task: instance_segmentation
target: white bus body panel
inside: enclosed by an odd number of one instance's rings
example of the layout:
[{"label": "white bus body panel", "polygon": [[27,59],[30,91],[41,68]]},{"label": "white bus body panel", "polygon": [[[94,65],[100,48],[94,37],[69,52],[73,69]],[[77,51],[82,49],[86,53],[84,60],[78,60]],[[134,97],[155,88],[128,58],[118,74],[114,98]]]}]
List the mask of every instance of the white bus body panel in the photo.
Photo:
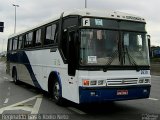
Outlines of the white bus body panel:
[{"label": "white bus body panel", "polygon": [[[43,90],[48,91],[48,81],[50,73],[54,71],[59,73],[59,77],[62,85],[62,97],[77,103],[79,102],[78,80],[77,76],[74,77],[68,76],[68,72],[67,71],[68,65],[63,63],[63,61],[60,55],[58,48],[57,48],[56,52],[50,52],[50,49],[41,50],[29,51],[25,51],[25,53],[27,56],[35,77],[38,82],[40,86]],[[24,64],[19,64],[11,63],[10,65],[13,69],[13,66],[15,66],[17,70],[18,79],[33,86],[35,86],[28,70]],[[10,73],[12,72],[12,68],[11,70]]]},{"label": "white bus body panel", "polygon": [[150,70],[147,70],[147,74],[141,74],[141,69],[140,71],[132,70],[110,70],[106,72],[100,71],[81,71],[77,72],[79,73],[79,81],[80,81],[79,85],[82,86],[82,80],[86,80],[84,79],[91,80],[103,80],[107,81],[107,79],[121,79],[125,78],[126,79],[135,78],[139,79],[140,78],[149,78],[151,77],[150,72]]}]

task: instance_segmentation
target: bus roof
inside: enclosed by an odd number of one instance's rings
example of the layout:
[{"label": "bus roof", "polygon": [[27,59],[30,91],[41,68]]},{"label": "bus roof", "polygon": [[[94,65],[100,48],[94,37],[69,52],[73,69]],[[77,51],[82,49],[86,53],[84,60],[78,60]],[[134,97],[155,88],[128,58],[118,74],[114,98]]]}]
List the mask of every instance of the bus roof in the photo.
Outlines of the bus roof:
[{"label": "bus roof", "polygon": [[122,12],[109,10],[100,10],[84,9],[78,9],[76,10],[75,10],[71,12],[64,12],[64,16],[73,15],[78,15],[88,17],[86,16],[91,17],[98,17],[107,18],[116,19],[127,20],[132,21],[145,22],[145,19],[139,16],[135,15]]},{"label": "bus roof", "polygon": [[[144,22],[145,24],[145,19],[136,15],[126,13],[117,11],[105,10],[101,10],[85,9],[75,9],[75,10],[64,12],[63,17],[65,17],[71,15],[78,15],[84,17],[95,17],[106,18],[115,19],[126,20],[131,21]],[[33,29],[35,29],[39,27],[54,21],[58,20],[60,17],[60,15],[59,15],[55,17],[36,26],[31,28],[18,33],[14,34],[8,37],[10,38],[24,33]]]}]

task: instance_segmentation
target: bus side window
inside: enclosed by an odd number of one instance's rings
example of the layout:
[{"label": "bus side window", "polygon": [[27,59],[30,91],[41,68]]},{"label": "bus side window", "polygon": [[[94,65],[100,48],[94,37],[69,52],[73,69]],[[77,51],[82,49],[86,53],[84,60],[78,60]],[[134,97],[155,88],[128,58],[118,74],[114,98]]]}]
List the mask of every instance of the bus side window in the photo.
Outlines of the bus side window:
[{"label": "bus side window", "polygon": [[33,36],[33,32],[31,32],[27,34],[26,35],[25,47],[32,47],[32,42]]},{"label": "bus side window", "polygon": [[13,50],[16,50],[17,48],[18,37],[14,37],[16,38],[13,38]]},{"label": "bus side window", "polygon": [[9,39],[8,43],[9,41],[8,45],[8,49],[9,51],[12,50],[12,39]]},{"label": "bus side window", "polygon": [[47,45],[54,44],[56,40],[55,41],[56,33],[56,24],[52,24],[54,25],[51,25],[47,27],[46,28],[46,33],[45,38],[44,45]]},{"label": "bus side window", "polygon": [[25,33],[22,37],[22,48],[26,47],[25,46],[26,37]]},{"label": "bus side window", "polygon": [[35,35],[36,39],[35,37],[36,42],[35,40],[35,46],[41,46],[42,42],[41,41],[41,29],[37,29],[39,30],[36,30],[36,37]]},{"label": "bus side window", "polygon": [[19,36],[18,45],[18,49],[21,49],[22,47],[22,36]]}]

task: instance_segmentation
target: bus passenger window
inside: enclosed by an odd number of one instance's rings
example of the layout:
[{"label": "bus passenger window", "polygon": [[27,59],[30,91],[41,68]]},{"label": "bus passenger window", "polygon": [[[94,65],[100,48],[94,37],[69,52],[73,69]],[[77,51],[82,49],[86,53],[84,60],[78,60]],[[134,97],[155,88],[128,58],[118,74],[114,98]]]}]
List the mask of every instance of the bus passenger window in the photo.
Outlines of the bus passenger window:
[{"label": "bus passenger window", "polygon": [[21,49],[22,47],[22,36],[20,36],[18,42],[18,49]]},{"label": "bus passenger window", "polygon": [[12,50],[12,39],[9,39],[8,48],[8,50]]},{"label": "bus passenger window", "polygon": [[16,50],[17,48],[17,44],[18,38],[16,37],[14,38],[13,39],[13,50]]},{"label": "bus passenger window", "polygon": [[44,45],[48,45],[53,44],[55,43],[55,39],[56,33],[55,35],[56,31],[56,24],[54,24],[52,25],[47,27],[46,30],[46,34],[45,38]]},{"label": "bus passenger window", "polygon": [[27,34],[26,35],[25,47],[31,47],[32,45],[33,32],[31,32]]},{"label": "bus passenger window", "polygon": [[35,46],[40,46],[41,44],[41,29],[40,29],[36,31],[36,37]]}]

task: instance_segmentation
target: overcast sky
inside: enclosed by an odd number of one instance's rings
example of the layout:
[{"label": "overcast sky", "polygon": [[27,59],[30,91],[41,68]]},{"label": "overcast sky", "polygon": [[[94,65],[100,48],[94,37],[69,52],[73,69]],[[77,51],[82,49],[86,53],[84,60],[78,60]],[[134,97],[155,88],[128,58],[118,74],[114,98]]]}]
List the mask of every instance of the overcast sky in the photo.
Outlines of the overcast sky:
[{"label": "overcast sky", "polygon": [[[17,8],[17,32],[31,27],[57,15],[64,11],[69,10],[71,10],[77,8],[79,9],[84,8],[84,4],[85,0],[0,0],[0,21],[4,22],[5,26],[4,31],[3,33],[0,33],[0,53],[2,50],[6,50],[7,39],[9,35],[13,34],[14,30],[14,18],[15,14],[13,5],[11,4],[18,4],[20,7]],[[125,12],[141,16],[145,18],[147,23],[147,30],[149,35],[150,33],[151,37],[151,44],[153,45],[160,46],[160,5],[160,1],[158,0],[87,0],[88,5],[87,6],[88,8],[95,9],[114,10],[118,11]],[[3,47],[2,49],[2,45],[4,45]]]}]

